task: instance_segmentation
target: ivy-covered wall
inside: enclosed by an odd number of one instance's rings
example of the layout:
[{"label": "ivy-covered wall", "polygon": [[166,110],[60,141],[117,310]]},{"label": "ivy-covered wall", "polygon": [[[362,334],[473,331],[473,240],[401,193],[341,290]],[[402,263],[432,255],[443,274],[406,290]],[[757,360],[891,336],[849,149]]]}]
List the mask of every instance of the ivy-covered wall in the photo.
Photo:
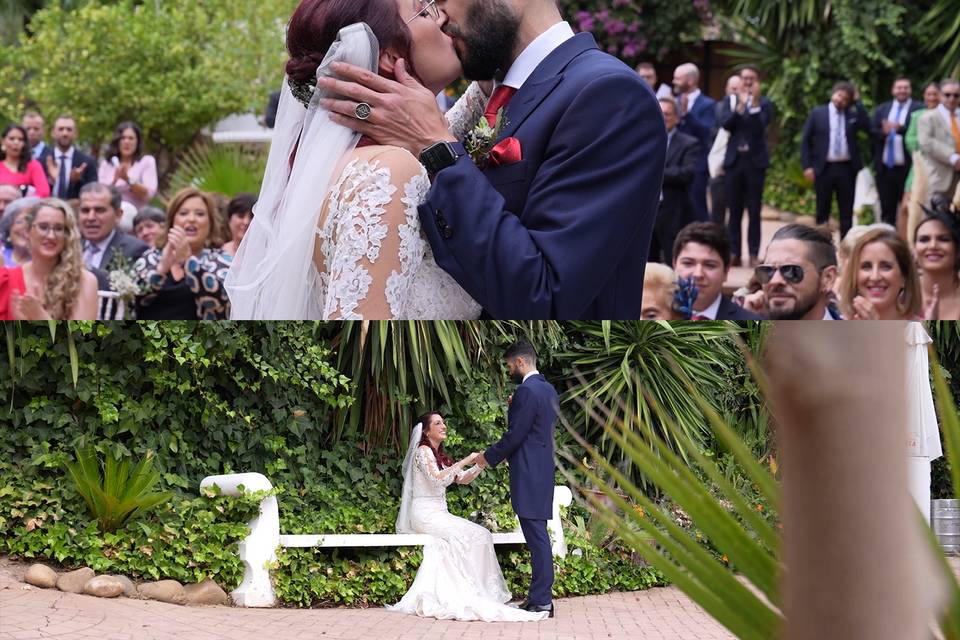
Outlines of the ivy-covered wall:
[{"label": "ivy-covered wall", "polygon": [[[254,501],[202,496],[197,489],[203,476],[254,470],[265,473],[277,487],[283,533],[393,532],[401,489],[400,458],[394,446],[370,447],[353,436],[334,441],[334,415],[352,402],[352,380],[337,370],[332,349],[309,324],[154,323],[116,324],[72,323],[69,341],[61,324],[54,338],[45,324],[6,325],[14,345],[12,365],[0,367],[0,552],[18,557],[51,559],[71,567],[85,564],[100,572],[122,573],[144,579],[170,578],[192,582],[210,576],[229,590],[238,585],[242,572],[235,550],[256,507]],[[380,605],[398,600],[411,582],[421,558],[418,550],[289,550],[281,552],[274,580],[282,602],[303,606],[325,603]],[[174,499],[113,533],[101,533],[65,474],[64,463],[84,444],[94,444],[101,452],[136,458],[154,450],[163,488],[175,490]],[[602,548],[588,533],[589,514],[575,505],[565,518],[572,554],[558,563],[557,596],[643,588],[663,582],[661,576],[615,542]],[[454,457],[482,448],[501,435],[504,410],[499,386],[480,372],[462,380],[453,406],[441,406],[451,427],[447,448]],[[450,510],[499,531],[512,530],[516,525],[509,503],[507,469],[488,470],[470,486],[451,489]],[[513,546],[497,550],[510,586],[522,594],[530,573],[528,555]],[[73,343],[79,368],[74,388],[69,353]]]}]

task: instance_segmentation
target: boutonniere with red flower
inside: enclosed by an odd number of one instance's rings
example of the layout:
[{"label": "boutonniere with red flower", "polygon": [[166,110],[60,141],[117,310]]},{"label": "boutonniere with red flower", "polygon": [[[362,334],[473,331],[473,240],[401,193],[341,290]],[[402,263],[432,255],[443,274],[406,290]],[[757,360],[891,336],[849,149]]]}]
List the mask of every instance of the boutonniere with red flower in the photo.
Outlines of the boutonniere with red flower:
[{"label": "boutonniere with red flower", "polygon": [[[473,161],[481,170],[489,166],[496,166],[518,161],[520,157],[520,144],[516,138],[507,138],[499,143],[496,142],[507,123],[503,109],[500,109],[497,114],[495,125],[491,127],[486,118],[481,117],[475,128],[465,136],[464,145]],[[517,159],[512,159],[515,155]]]}]

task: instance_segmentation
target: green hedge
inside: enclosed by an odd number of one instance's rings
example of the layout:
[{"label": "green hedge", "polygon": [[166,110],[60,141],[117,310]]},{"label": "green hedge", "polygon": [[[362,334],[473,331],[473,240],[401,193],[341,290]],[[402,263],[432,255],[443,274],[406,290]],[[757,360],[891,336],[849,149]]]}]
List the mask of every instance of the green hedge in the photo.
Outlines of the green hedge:
[{"label": "green hedge", "polygon": [[[17,325],[14,376],[6,366],[0,367],[0,461],[0,554],[57,561],[68,568],[86,564],[99,572],[123,573],[137,579],[171,578],[191,582],[210,577],[229,590],[236,587],[243,573],[236,549],[255,510],[255,500],[199,496],[198,487],[203,476],[242,471],[262,471],[276,484],[283,533],[393,532],[401,489],[400,456],[393,448],[371,449],[355,438],[331,445],[329,423],[334,412],[350,403],[349,382],[332,364],[335,358],[309,325],[272,323],[254,325],[174,323],[129,325],[73,323],[80,370],[75,389],[71,381],[68,343],[62,333],[52,340],[46,325]],[[274,575],[281,602],[293,605],[380,605],[398,600],[411,582],[421,558],[418,550],[291,550],[281,551]],[[75,447],[87,444],[122,455],[156,451],[163,487],[178,493],[170,502],[112,534],[101,534],[62,469]],[[575,506],[566,520],[573,554],[560,561],[555,593],[559,596],[641,588],[662,583],[662,577],[615,543],[600,545],[577,527],[588,515]],[[447,447],[455,458],[487,445],[503,432],[503,393],[479,373],[463,380],[455,406],[441,406],[451,427]],[[504,466],[486,472],[470,486],[451,488],[448,499],[451,511],[498,531],[512,530],[516,525],[508,499],[508,470]],[[531,572],[527,554],[515,547],[497,549],[508,584],[522,595]]]},{"label": "green hedge", "polygon": [[767,174],[763,198],[764,203],[776,209],[801,215],[815,216],[816,211],[815,191],[812,184],[808,183],[803,176],[803,170],[798,160],[786,157],[782,157],[774,160]]}]

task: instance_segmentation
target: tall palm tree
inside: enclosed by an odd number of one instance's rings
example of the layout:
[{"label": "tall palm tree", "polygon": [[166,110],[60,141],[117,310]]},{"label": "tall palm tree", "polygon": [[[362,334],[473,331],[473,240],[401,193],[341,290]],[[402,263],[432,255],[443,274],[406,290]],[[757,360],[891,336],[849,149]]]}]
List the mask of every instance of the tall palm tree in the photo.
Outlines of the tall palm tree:
[{"label": "tall palm tree", "polygon": [[[567,406],[579,408],[574,423],[578,431],[633,481],[644,481],[640,470],[612,436],[611,425],[617,425],[616,431],[636,434],[645,441],[661,439],[683,459],[689,459],[693,448],[704,447],[711,433],[695,400],[687,391],[690,384],[702,389],[717,389],[724,385],[730,364],[743,359],[731,336],[740,329],[731,323],[673,323],[628,321],[572,324],[587,339],[559,357],[569,369],[563,401]],[[677,434],[666,430],[658,416],[652,398],[679,428]],[[609,414],[597,414],[597,407],[610,407]]]}]

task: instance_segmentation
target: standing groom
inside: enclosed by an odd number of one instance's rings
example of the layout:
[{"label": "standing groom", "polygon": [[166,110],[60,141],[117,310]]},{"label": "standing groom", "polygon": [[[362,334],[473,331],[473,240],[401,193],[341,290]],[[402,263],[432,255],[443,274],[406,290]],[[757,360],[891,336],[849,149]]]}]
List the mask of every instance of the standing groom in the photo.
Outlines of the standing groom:
[{"label": "standing groom", "polygon": [[468,79],[497,81],[484,115],[492,124],[502,111],[505,123],[489,153],[477,165],[447,128],[433,95],[406,72],[406,61],[397,61],[396,82],[348,65],[334,64],[333,71],[350,82],[322,78],[318,86],[346,99],[323,102],[334,120],[383,144],[403,147],[418,157],[432,178],[432,190],[419,212],[423,228],[438,263],[494,318],[527,319],[639,319],[643,276],[660,195],[666,148],[666,132],[658,104],[648,85],[623,62],[599,50],[591,33],[575,33],[562,18],[555,0],[437,0],[442,30],[450,37]]},{"label": "standing groom", "polygon": [[502,439],[477,456],[477,463],[482,468],[488,466],[494,467],[506,458],[509,464],[511,503],[518,517],[528,547],[531,553],[532,577],[528,597],[520,604],[521,608],[534,612],[548,611],[551,618],[556,614],[552,603],[553,567],[552,547],[546,524],[552,515],[555,470],[554,465],[554,430],[559,408],[558,395],[554,388],[536,369],[536,352],[528,342],[520,341],[513,345],[504,353],[509,375],[518,386],[513,396],[508,413],[508,429]]}]

